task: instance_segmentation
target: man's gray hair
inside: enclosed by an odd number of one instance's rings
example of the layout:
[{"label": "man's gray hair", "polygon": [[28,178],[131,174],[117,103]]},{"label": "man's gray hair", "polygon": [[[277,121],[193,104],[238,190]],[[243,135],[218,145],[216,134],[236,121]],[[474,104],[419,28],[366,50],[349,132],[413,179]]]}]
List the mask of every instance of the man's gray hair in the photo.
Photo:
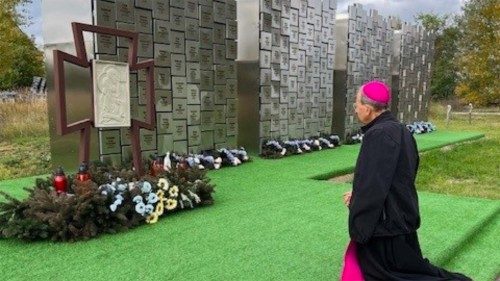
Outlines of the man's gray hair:
[{"label": "man's gray hair", "polygon": [[364,104],[372,106],[376,111],[380,111],[388,109],[388,104],[383,103],[376,101],[373,100],[368,97],[362,91],[361,96],[361,103]]}]

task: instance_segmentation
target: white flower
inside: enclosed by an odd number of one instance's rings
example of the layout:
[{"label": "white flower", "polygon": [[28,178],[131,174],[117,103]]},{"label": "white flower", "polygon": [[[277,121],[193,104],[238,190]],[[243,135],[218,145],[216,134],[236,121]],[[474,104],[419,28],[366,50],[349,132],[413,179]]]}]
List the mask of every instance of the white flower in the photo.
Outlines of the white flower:
[{"label": "white flower", "polygon": [[122,192],[126,190],[125,189],[128,187],[124,184],[119,184],[117,188],[118,190]]},{"label": "white flower", "polygon": [[149,182],[145,181],[142,186],[141,189],[141,190],[143,193],[147,193],[151,192],[152,188],[151,184]]},{"label": "white flower", "polygon": [[195,201],[196,204],[200,203],[201,201],[200,197],[196,194],[190,191],[188,191],[190,195]]},{"label": "white flower", "polygon": [[129,191],[133,190],[135,186],[135,183],[134,182],[130,182],[129,184],[128,182]]},{"label": "white flower", "polygon": [[190,206],[192,208],[194,207],[191,200],[186,195],[182,193],[181,194],[180,192],[182,201],[186,201]]},{"label": "white flower", "polygon": [[142,215],[144,215],[145,214],[146,206],[144,203],[141,202],[137,204],[135,208],[136,212]]},{"label": "white flower", "polygon": [[160,178],[158,182],[157,186],[164,190],[168,190],[169,186],[169,184],[167,180],[168,179],[162,178]]},{"label": "white flower", "polygon": [[122,195],[121,194],[117,194],[116,196],[115,194],[115,199],[118,200],[122,201],[124,199]]},{"label": "white flower", "polygon": [[110,210],[113,212],[115,212],[117,208],[117,205],[113,204],[111,205],[110,206]]}]

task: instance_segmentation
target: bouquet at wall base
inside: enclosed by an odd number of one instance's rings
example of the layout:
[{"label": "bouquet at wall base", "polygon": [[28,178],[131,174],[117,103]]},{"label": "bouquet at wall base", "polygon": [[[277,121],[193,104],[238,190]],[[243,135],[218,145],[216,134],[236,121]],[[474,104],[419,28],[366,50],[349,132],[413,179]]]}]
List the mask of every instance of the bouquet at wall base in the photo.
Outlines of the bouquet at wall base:
[{"label": "bouquet at wall base", "polygon": [[412,134],[418,134],[429,133],[434,131],[437,129],[435,125],[430,122],[418,121],[416,121],[411,124],[407,124],[406,127]]},{"label": "bouquet at wall base", "polygon": [[351,145],[361,143],[364,135],[361,131],[362,130],[358,130],[358,131],[354,133],[350,132],[346,135],[345,144],[347,145]]},{"label": "bouquet at wall base", "polygon": [[27,198],[22,200],[17,199],[4,192],[0,192],[6,200],[0,202],[0,238],[17,238],[25,240],[35,240],[72,241],[89,239],[104,233],[115,233],[147,223],[155,223],[161,217],[180,210],[213,204],[212,194],[215,187],[209,183],[204,171],[195,169],[173,169],[154,176],[150,175],[138,177],[134,171],[123,169],[116,169],[101,163],[97,163],[89,168],[90,178],[82,181],[77,177],[68,176],[68,189],[64,192],[58,192],[53,186],[53,178],[37,179],[34,188],[24,188],[28,193]]},{"label": "bouquet at wall base", "polygon": [[281,158],[285,156],[293,155],[297,154],[301,154],[324,149],[329,149],[337,147],[341,145],[339,136],[334,134],[332,135],[324,135],[316,136],[306,139],[293,139],[284,141],[280,140],[264,140],[262,143],[260,156],[264,158],[271,159]]}]

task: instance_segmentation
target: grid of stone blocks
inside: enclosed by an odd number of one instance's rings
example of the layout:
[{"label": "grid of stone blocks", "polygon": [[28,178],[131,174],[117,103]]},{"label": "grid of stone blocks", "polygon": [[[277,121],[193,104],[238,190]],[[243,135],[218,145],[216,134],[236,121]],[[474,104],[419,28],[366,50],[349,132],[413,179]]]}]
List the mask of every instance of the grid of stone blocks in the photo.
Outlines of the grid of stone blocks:
[{"label": "grid of stone blocks", "polygon": [[[98,25],[139,32],[139,43],[138,54],[139,60],[155,59],[156,131],[142,130],[140,138],[144,159],[157,151],[160,155],[169,151],[198,153],[201,149],[206,149],[236,146],[237,126],[237,89],[236,70],[237,44],[236,0],[230,0],[94,0],[94,23]],[[101,130],[99,134],[101,159],[108,159],[114,162],[131,160],[131,153],[129,129],[117,129]],[[127,39],[96,35],[95,46],[96,58],[105,60],[127,61],[128,43]],[[131,72],[131,113],[134,118],[145,120],[145,72]]]},{"label": "grid of stone blocks", "polygon": [[269,139],[284,139],[301,138],[322,133],[331,133],[333,103],[333,72],[335,49],[335,42],[334,31],[336,8],[336,0],[260,0],[260,111],[260,137],[261,141]]},{"label": "grid of stone blocks", "polygon": [[383,81],[391,86],[391,63],[393,52],[393,31],[387,18],[383,17],[375,10],[366,11],[361,4],[355,4],[348,7],[348,14],[347,79],[346,108],[345,129],[345,133],[354,133],[361,127],[361,123],[358,121],[353,108],[357,92],[361,85],[366,82],[375,79]]},{"label": "grid of stone blocks", "polygon": [[401,42],[400,46],[395,46],[400,48],[399,77],[399,89],[398,118],[401,122],[408,123],[415,121],[427,120],[428,105],[430,98],[430,86],[431,72],[434,49],[434,35],[420,26],[402,23],[401,33],[397,36],[401,36]]}]

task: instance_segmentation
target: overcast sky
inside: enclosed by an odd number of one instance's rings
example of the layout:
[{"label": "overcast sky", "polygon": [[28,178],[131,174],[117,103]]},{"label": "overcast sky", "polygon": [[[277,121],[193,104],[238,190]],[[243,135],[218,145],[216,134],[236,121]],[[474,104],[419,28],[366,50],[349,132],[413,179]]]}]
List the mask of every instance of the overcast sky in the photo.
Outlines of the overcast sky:
[{"label": "overcast sky", "polygon": [[[386,16],[391,15],[399,16],[403,20],[413,22],[415,14],[432,12],[439,14],[447,14],[460,12],[460,8],[464,0],[338,0],[338,12],[346,11],[349,4],[356,3],[361,3],[368,9],[377,9],[379,13]],[[34,36],[36,44],[39,46],[43,45],[42,30],[41,5],[41,0],[32,0],[32,3],[27,6],[28,14],[31,18],[32,25],[22,28],[29,36]]]}]

